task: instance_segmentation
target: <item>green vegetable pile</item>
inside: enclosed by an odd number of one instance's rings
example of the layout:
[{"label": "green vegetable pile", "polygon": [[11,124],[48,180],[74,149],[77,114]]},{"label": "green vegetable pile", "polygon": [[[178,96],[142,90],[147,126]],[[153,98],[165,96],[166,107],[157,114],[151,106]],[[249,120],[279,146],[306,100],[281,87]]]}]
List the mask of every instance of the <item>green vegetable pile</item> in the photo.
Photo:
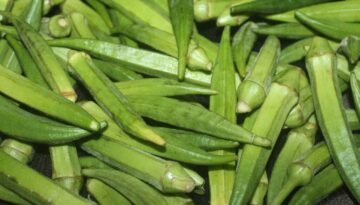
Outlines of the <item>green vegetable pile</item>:
[{"label": "green vegetable pile", "polygon": [[[201,198],[208,190],[210,205],[285,204],[296,205],[315,204],[345,185],[356,201],[360,203],[360,137],[356,134],[360,127],[360,1],[295,0],[0,0],[0,201],[23,205],[37,204],[60,205],[186,205],[195,204],[188,194],[195,193]],[[31,162],[38,147],[45,147],[50,153],[52,170],[51,179],[27,165]],[[203,36],[204,21],[210,21],[210,29],[215,29],[214,20],[222,32],[220,42],[216,43]],[[197,173],[197,167],[207,168],[208,173]],[[79,193],[85,189],[89,196]]]}]

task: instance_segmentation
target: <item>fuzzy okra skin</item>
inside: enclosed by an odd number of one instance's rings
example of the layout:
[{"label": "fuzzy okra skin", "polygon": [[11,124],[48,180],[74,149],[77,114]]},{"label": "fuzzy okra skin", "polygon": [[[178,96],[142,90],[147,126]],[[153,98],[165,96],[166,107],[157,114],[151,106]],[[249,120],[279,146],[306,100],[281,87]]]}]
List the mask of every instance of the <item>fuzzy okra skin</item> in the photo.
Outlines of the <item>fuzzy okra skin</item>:
[{"label": "fuzzy okra skin", "polygon": [[169,8],[170,18],[178,50],[178,76],[179,80],[184,80],[188,55],[189,46],[193,29],[193,0],[169,0],[168,2]]},{"label": "fuzzy okra skin", "polygon": [[59,205],[68,204],[89,205],[93,204],[93,203],[76,195],[69,192],[63,188],[56,184],[51,180],[43,176],[37,172],[26,166],[17,161],[2,151],[0,151],[0,160],[5,166],[0,166],[0,184],[9,189],[20,195],[20,196],[34,204],[45,205],[43,204]]},{"label": "fuzzy okra skin", "polygon": [[[185,102],[182,102],[178,100],[164,97],[157,97],[149,96],[145,97],[137,96],[128,96],[128,100],[136,112],[145,117],[148,117],[161,122],[188,129],[204,133],[221,138],[266,147],[270,145],[271,141],[263,137],[256,135],[241,127],[228,121],[223,117],[200,106]],[[196,125],[192,122],[197,122]]]},{"label": "fuzzy okra skin", "polygon": [[121,194],[109,186],[99,180],[90,178],[92,179],[88,179],[86,185],[87,189],[89,192],[100,204],[105,205],[119,204],[120,205],[131,205],[131,202]]},{"label": "fuzzy okra skin", "polygon": [[[286,71],[281,76],[277,77],[276,81],[271,84],[268,96],[266,98],[257,115],[254,123],[251,129],[251,131],[257,134],[266,136],[274,143],[275,143],[279,135],[288,114],[298,101],[297,91],[298,79],[296,75],[293,76]],[[245,145],[242,151],[237,168],[233,190],[230,200],[230,205],[244,204],[248,204],[252,197],[264,171],[268,160],[272,151],[272,148],[263,148],[250,145]]]},{"label": "fuzzy okra skin", "polygon": [[145,123],[141,117],[135,112],[125,97],[115,86],[95,65],[87,54],[78,51],[69,58],[68,62],[76,74],[102,108],[112,117],[117,124],[127,132],[141,139],[160,145],[164,145],[165,141]]},{"label": "fuzzy okra skin", "polygon": [[[167,161],[134,148],[121,142],[108,139],[101,137],[101,138],[83,142],[81,145],[82,149],[110,165],[136,177],[152,185],[159,190],[166,193],[179,193],[190,192],[195,188],[195,183],[178,162]],[[128,156],[125,158],[122,156]]]},{"label": "fuzzy okra skin", "polygon": [[263,46],[260,51],[255,63],[252,68],[250,72],[243,81],[240,85],[238,89],[238,96],[237,113],[245,113],[250,112],[255,109],[259,107],[264,101],[268,92],[272,79],[273,74],[275,73],[275,69],[277,65],[280,52],[280,43],[278,39],[273,36],[269,36],[266,40]]},{"label": "fuzzy okra skin", "polygon": [[145,78],[147,79],[134,80],[122,82],[115,83],[116,87],[125,95],[139,95],[162,96],[166,96],[189,95],[196,95],[194,94],[203,95],[216,95],[218,92],[214,90],[207,88],[191,84],[184,82],[180,82],[176,80],[171,79],[159,78]]},{"label": "fuzzy okra skin", "polygon": [[354,139],[346,118],[345,115],[345,110],[342,103],[340,91],[338,87],[336,75],[336,60],[335,55],[326,39],[315,37],[306,58],[306,67],[309,74],[312,90],[315,107],[315,113],[327,144],[334,163],[347,186],[357,200],[360,200],[360,183],[358,179],[360,176],[360,156],[356,149]]},{"label": "fuzzy okra skin", "polygon": [[85,111],[79,106],[48,90],[34,83],[29,80],[6,69],[0,66],[0,92],[7,96],[28,106],[34,109],[65,122],[82,128],[87,130],[94,131],[99,131],[104,125],[104,123],[100,123],[95,120],[92,116]]},{"label": "fuzzy okra skin", "polygon": [[[124,66],[137,72],[159,77],[164,77],[177,78],[178,63],[175,58],[153,52],[121,45],[97,40],[79,39],[61,39],[57,40],[51,40],[47,43],[52,46],[65,47],[85,51],[92,55],[101,59],[119,63],[119,64]],[[185,81],[205,86],[209,86],[210,84],[211,75],[196,71],[187,70],[185,77]]]}]

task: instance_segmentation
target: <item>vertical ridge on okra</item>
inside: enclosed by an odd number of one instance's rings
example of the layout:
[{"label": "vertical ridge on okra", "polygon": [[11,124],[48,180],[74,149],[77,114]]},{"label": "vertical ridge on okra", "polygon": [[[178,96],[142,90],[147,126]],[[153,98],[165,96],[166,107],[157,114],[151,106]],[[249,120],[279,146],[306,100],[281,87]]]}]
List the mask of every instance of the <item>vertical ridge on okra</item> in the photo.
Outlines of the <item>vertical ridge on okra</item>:
[{"label": "vertical ridge on okra", "polygon": [[139,138],[152,142],[159,145],[164,145],[165,141],[155,132],[149,127],[146,124],[136,113],[121,92],[117,90],[115,86],[93,63],[90,57],[84,53],[78,52],[69,57],[68,62],[80,79],[103,109],[107,111],[117,124],[128,132]]},{"label": "vertical ridge on okra", "polygon": [[360,186],[358,178],[360,177],[360,156],[356,149],[354,139],[345,116],[345,110],[342,103],[340,91],[337,83],[335,55],[326,39],[315,37],[306,58],[306,67],[309,74],[313,96],[314,103],[317,108],[315,111],[317,118],[335,165],[338,169],[340,174],[348,187],[356,199],[360,201]]}]

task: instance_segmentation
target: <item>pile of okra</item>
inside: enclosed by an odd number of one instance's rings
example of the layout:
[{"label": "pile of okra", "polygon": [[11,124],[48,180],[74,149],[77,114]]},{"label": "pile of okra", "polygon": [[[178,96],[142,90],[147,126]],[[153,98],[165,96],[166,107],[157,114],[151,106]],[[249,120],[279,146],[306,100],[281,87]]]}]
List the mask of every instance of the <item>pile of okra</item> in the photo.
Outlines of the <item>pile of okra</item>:
[{"label": "pile of okra", "polygon": [[[299,205],[316,204],[341,187],[346,187],[354,201],[360,202],[360,136],[356,135],[360,127],[360,0],[331,1],[327,0],[0,0],[0,201],[23,205],[188,205],[195,204],[192,198],[200,198],[209,193],[208,205],[278,205],[282,204]],[[47,149],[52,163],[42,165],[51,167],[51,177],[29,166],[40,147]],[[207,29],[220,31],[221,40],[215,43],[203,35],[206,21]],[[207,172],[198,173],[199,167]]]}]

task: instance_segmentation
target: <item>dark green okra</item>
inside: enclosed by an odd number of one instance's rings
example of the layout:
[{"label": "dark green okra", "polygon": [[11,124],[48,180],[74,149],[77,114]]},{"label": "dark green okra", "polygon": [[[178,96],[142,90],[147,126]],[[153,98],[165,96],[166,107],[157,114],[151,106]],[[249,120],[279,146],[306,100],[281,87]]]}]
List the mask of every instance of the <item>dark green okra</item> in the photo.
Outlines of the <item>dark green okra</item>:
[{"label": "dark green okra", "polygon": [[128,102],[126,98],[115,86],[95,65],[87,54],[78,51],[69,58],[68,62],[76,74],[76,75],[86,87],[94,98],[107,113],[110,117],[111,116],[118,125],[127,132],[141,139],[146,140],[159,145],[164,145],[165,141],[145,123],[141,117],[136,113]]},{"label": "dark green okra", "polygon": [[[109,186],[99,180],[91,178],[87,180],[86,187],[88,191],[100,204],[105,205],[119,204],[120,205],[131,205],[131,201],[130,203],[127,198]],[[129,197],[129,195],[126,196]]]},{"label": "dark green okra", "polygon": [[264,26],[257,28],[253,29],[254,32],[258,34],[265,35],[273,35],[278,37],[279,38],[296,39],[300,39],[310,37],[315,35],[315,33],[311,30],[301,24],[297,23],[282,23],[284,24],[280,24],[268,26]]},{"label": "dark green okra", "polygon": [[316,108],[315,110],[316,116],[320,127],[323,133],[331,155],[335,165],[338,169],[340,174],[351,192],[356,199],[360,199],[360,187],[358,179],[360,176],[360,157],[356,149],[354,139],[346,118],[339,88],[338,87],[336,75],[336,58],[334,53],[326,40],[318,37],[315,37],[306,59],[306,66],[310,79],[314,102]]}]

